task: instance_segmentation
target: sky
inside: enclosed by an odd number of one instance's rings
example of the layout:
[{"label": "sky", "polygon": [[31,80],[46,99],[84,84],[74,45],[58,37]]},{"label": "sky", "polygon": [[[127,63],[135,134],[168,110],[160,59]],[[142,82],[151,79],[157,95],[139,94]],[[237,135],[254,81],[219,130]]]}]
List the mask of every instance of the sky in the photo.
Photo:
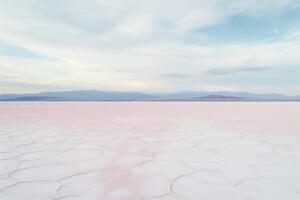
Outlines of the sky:
[{"label": "sky", "polygon": [[193,91],[243,91],[261,93],[280,93],[290,95],[300,95],[300,0],[135,0],[0,0],[0,93],[22,93],[48,91],[77,90],[92,90],[162,92]]}]

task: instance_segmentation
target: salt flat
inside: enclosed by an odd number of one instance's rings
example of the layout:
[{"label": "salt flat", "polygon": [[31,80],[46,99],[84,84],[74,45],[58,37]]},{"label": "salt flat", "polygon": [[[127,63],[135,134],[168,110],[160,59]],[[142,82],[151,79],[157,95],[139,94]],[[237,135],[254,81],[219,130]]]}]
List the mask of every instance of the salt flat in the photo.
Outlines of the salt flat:
[{"label": "salt flat", "polygon": [[0,200],[7,200],[144,200],[149,199],[168,200],[300,200],[300,103],[294,103],[174,103],[144,102],[60,103],[0,103]]}]

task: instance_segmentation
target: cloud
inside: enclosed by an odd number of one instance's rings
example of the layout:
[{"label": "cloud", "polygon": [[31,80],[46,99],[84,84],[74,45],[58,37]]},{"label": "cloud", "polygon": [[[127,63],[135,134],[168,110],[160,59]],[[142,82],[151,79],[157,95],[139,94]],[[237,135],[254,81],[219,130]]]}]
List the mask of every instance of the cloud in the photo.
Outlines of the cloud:
[{"label": "cloud", "polygon": [[78,87],[66,86],[60,84],[54,85],[56,84],[48,84],[36,82],[26,82],[16,81],[4,80],[0,80],[0,89],[6,93],[24,93],[31,92],[50,91],[55,91],[74,90],[79,90],[83,88],[79,86]]},{"label": "cloud", "polygon": [[233,67],[231,68],[214,68],[206,71],[207,74],[212,75],[225,75],[230,74],[241,73],[246,72],[246,73],[250,72],[250,73],[254,72],[258,72],[263,71],[270,69],[270,67]]},{"label": "cloud", "polygon": [[40,89],[44,88],[53,89],[57,89],[57,86],[45,84],[33,83],[20,82],[14,81],[0,81],[0,83],[1,87],[10,88],[18,88],[35,89]]},{"label": "cloud", "polygon": [[[300,41],[299,37],[288,40],[280,40],[263,42],[241,43],[228,42],[217,45],[201,30],[208,27],[217,26],[230,20],[234,16],[249,16],[257,19],[266,18],[272,20],[272,16],[282,12],[286,12],[298,6],[299,0],[268,0],[264,1],[254,0],[227,1],[213,0],[209,1],[199,0],[166,0],[162,1],[122,0],[91,0],[87,1],[81,0],[74,1],[70,0],[52,1],[43,0],[39,1],[33,0],[24,1],[12,0],[0,0],[0,27],[6,27],[0,30],[0,41],[11,46],[21,47],[28,51],[54,59],[52,61],[19,56],[0,56],[0,68],[1,74],[10,77],[10,81],[20,82],[29,84],[33,82],[44,85],[69,86],[83,86],[88,89],[115,90],[190,90],[200,88],[201,85],[212,85],[223,88],[226,82],[218,84],[205,83],[218,66],[231,66],[236,69],[218,69],[219,73],[245,73],[255,69],[239,69],[239,66],[269,66],[283,68],[283,76],[290,76],[290,72],[284,70],[285,66],[300,64],[298,53],[300,46]],[[191,36],[196,34],[200,42],[194,43]],[[231,83],[230,88],[241,88],[238,84]],[[31,87],[37,90],[49,90],[45,87]],[[263,74],[269,70],[260,70]],[[22,90],[30,90],[29,86]],[[197,73],[197,77],[192,76]]]},{"label": "cloud", "polygon": [[163,77],[172,78],[190,78],[194,76],[192,76],[187,74],[179,73],[166,73],[162,75]]},{"label": "cloud", "polygon": [[293,28],[283,35],[283,39],[290,40],[300,39],[300,23],[294,27]]},{"label": "cloud", "polygon": [[0,58],[9,57],[11,57],[11,59],[23,59],[40,60],[44,60],[50,62],[54,62],[59,60],[57,59],[55,59],[49,56],[39,52],[35,52],[29,49],[14,44],[10,44],[2,43],[0,39]]}]

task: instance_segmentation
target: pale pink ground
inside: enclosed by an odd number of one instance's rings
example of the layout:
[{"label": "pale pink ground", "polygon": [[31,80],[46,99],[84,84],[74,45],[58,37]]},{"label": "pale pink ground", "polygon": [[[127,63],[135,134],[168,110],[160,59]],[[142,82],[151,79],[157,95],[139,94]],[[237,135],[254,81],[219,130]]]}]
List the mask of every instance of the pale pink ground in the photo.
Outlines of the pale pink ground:
[{"label": "pale pink ground", "polygon": [[[251,140],[262,138],[262,143],[271,137],[279,138],[283,137],[299,139],[300,133],[300,103],[187,103],[176,102],[172,103],[148,102],[121,102],[84,103],[78,102],[46,103],[0,103],[0,130],[2,141],[7,141],[4,134],[8,129],[11,133],[14,129],[22,135],[22,131],[28,132],[42,129],[49,132],[48,136],[60,134],[68,139],[84,143],[92,142],[99,139],[108,138],[108,141],[97,144],[97,148],[104,151],[101,163],[93,167],[106,169],[96,176],[100,181],[99,187],[100,193],[94,196],[101,199],[109,199],[128,200],[166,197],[173,199],[187,199],[183,191],[173,191],[176,185],[174,180],[189,173],[178,172],[167,176],[165,181],[168,186],[160,192],[160,187],[152,195],[151,188],[146,187],[150,175],[162,176],[165,174],[155,169],[136,171],[145,168],[148,162],[167,160],[171,162],[176,162],[176,155],[171,154],[169,148],[177,150],[182,148],[183,155],[178,154],[178,165],[188,165],[192,162],[183,160],[187,157],[194,162],[201,161],[201,157],[195,156],[198,152],[192,152],[188,146],[187,151],[184,146],[189,144],[204,146],[212,144],[204,141],[197,142],[197,137],[209,138],[213,135],[218,140],[223,138],[226,142],[232,138],[245,136]],[[39,140],[44,136],[42,131],[31,138]],[[21,178],[8,176],[17,182],[23,182]],[[50,199],[60,198],[59,194],[53,194]],[[17,199],[7,195],[5,199]],[[78,193],[74,197],[82,199]],[[197,195],[189,198],[197,200]],[[30,152],[30,148],[21,153]],[[218,157],[222,160],[222,151]],[[202,158],[208,159],[210,156],[206,155]],[[230,135],[237,132],[238,136]],[[12,149],[6,152],[14,153]],[[240,141],[247,142],[247,138]],[[215,147],[217,153],[219,146]],[[14,133],[9,137],[14,138]],[[25,163],[21,160],[21,166]],[[239,181],[244,180],[242,176]],[[212,135],[207,134],[212,131]],[[17,169],[13,167],[12,171]],[[210,146],[210,150],[214,148]]]},{"label": "pale pink ground", "polygon": [[271,103],[267,102],[259,103],[205,103],[207,102],[191,103],[171,102],[165,103],[156,102],[150,103],[144,102],[136,103],[127,102],[117,103],[113,102],[95,103],[80,103],[69,102],[65,103],[0,103],[0,114],[1,126],[27,123],[30,124],[38,123],[39,125],[63,127],[68,124],[70,128],[77,128],[98,127],[107,122],[117,126],[119,122],[139,124],[139,128],[146,130],[136,130],[143,134],[148,134],[147,129],[155,128],[160,129],[166,126],[174,126],[174,123],[180,123],[181,120],[185,121],[196,120],[202,123],[209,123],[214,126],[222,128],[227,127],[240,127],[246,129],[268,129],[285,134],[295,134],[295,130],[299,130],[300,125],[299,121],[300,103]]}]

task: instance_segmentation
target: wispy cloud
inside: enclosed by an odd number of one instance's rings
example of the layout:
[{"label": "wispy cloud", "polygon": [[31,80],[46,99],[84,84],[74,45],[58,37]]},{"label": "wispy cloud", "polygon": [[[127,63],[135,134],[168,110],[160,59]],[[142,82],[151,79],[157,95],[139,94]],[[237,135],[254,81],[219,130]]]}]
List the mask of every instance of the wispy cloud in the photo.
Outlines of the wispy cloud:
[{"label": "wispy cloud", "polygon": [[162,75],[163,77],[172,78],[189,78],[194,77],[192,75],[181,73],[166,73]]},{"label": "wispy cloud", "polygon": [[[288,40],[280,39],[264,42],[253,40],[249,44],[247,32],[240,34],[239,30],[232,32],[228,29],[227,34],[232,36],[231,40],[216,44],[211,35],[203,30],[209,27],[217,27],[229,22],[231,28],[241,25],[231,20],[238,16],[245,16],[252,19],[251,27],[255,28],[255,22],[262,20],[276,23],[279,14],[285,16],[282,22],[287,24],[287,28],[281,31],[290,32],[289,27],[294,26],[292,18],[298,20],[299,0],[237,0],[222,1],[216,0],[177,0],[154,0],[150,1],[134,0],[125,1],[121,0],[94,0],[58,1],[14,0],[0,0],[0,27],[6,27],[0,30],[0,42],[10,45],[1,48],[0,65],[1,74],[11,77],[10,81],[29,83],[40,83],[46,86],[37,87],[28,85],[20,88],[20,92],[31,89],[47,90],[47,85],[64,86],[84,86],[89,89],[142,90],[193,90],[212,83],[204,82],[213,74],[249,73],[256,71],[263,73],[270,72],[264,67],[222,68],[217,66],[274,66],[282,68],[282,76],[291,76],[291,72],[284,70],[286,66],[291,65],[295,66],[300,64],[298,52],[300,47],[300,37],[292,37]],[[55,62],[45,59],[34,59],[34,54],[55,59]],[[251,83],[247,87],[232,83],[229,87],[250,89]],[[228,38],[223,31],[214,31],[221,38]],[[228,80],[224,79],[223,83],[213,87],[223,89]],[[249,21],[245,20],[242,25],[250,28]],[[263,82],[260,87],[269,87],[269,82]],[[272,30],[274,26],[269,26],[267,31]],[[238,35],[244,39],[237,41]],[[260,34],[261,29],[254,29]],[[299,35],[296,31],[292,35]],[[5,91],[3,86],[0,92]]]},{"label": "wispy cloud", "polygon": [[43,53],[38,53],[33,51],[29,49],[23,48],[25,47],[19,46],[14,44],[4,43],[0,41],[0,56],[3,56],[12,57],[15,59],[22,58],[22,59],[26,58],[31,59],[39,59],[51,61],[55,61],[55,59],[48,56],[41,54]]},{"label": "wispy cloud", "polygon": [[60,84],[50,84],[35,82],[28,82],[16,81],[4,80],[0,80],[0,90],[4,91],[4,93],[15,93],[13,92],[22,93],[19,91],[23,91],[23,93],[31,92],[50,91],[73,90],[83,89],[79,86],[77,87],[67,86]]},{"label": "wispy cloud", "polygon": [[229,67],[224,68],[225,67],[221,68],[215,68],[207,70],[206,73],[210,75],[223,75],[239,73],[246,73],[259,72],[267,70],[271,68],[272,67],[235,67],[227,68]]}]

